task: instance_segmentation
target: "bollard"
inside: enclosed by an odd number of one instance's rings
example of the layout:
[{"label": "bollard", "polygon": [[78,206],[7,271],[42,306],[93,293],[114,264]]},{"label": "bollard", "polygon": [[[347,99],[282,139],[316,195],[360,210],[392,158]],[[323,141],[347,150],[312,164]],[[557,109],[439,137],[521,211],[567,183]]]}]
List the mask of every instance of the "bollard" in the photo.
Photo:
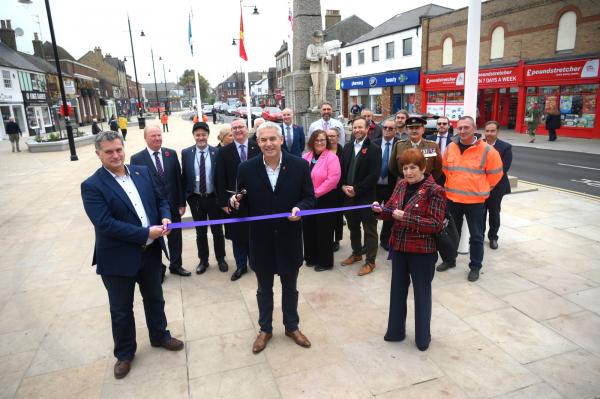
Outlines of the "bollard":
[{"label": "bollard", "polygon": [[462,254],[468,254],[469,252],[469,238],[470,238],[467,221],[465,216],[463,216],[463,220],[461,232],[460,240],[457,253]]}]

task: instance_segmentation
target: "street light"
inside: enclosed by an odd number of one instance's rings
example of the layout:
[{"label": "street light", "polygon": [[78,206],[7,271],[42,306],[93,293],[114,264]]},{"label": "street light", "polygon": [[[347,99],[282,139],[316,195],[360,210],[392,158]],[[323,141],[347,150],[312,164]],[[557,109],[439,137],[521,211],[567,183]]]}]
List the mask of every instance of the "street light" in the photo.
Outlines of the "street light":
[{"label": "street light", "polygon": [[163,70],[163,74],[165,93],[166,98],[165,103],[165,113],[166,111],[169,116],[170,112],[170,109],[168,92],[166,80],[165,65],[165,63],[161,56],[160,58],[159,56],[159,60],[164,62],[162,64]]},{"label": "street light", "polygon": [[[141,118],[143,114],[142,111],[142,104],[140,94],[139,86],[139,82],[137,74],[137,70],[136,66],[134,48],[133,44],[131,26],[129,16],[127,16],[130,39],[131,48],[134,68],[135,78],[136,82],[137,100],[138,118]],[[142,29],[140,37],[146,37]],[[138,125],[140,122],[138,119]]]},{"label": "street light", "polygon": [[[60,64],[56,42],[53,25],[49,0],[45,0],[45,3],[49,26],[55,62],[58,76],[59,86],[61,96],[63,112],[70,152],[70,161],[77,161],[78,159],[76,152],[73,134],[73,130],[68,112],[68,108],[64,86],[63,77]],[[17,0],[22,4],[27,5],[32,4],[32,0]]]}]

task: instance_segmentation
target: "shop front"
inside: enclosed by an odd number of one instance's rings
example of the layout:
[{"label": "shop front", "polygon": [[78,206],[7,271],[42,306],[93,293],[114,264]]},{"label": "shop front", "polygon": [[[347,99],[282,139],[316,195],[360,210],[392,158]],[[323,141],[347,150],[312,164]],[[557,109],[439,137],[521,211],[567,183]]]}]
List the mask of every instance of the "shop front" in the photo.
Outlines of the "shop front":
[{"label": "shop front", "polygon": [[344,107],[343,112],[346,117],[349,115],[350,108],[355,104],[361,105],[365,108],[371,109],[377,121],[393,114],[401,109],[405,109],[411,113],[416,112],[419,87],[420,72],[418,68],[411,70],[405,70],[388,73],[340,79],[340,86]]},{"label": "shop front", "polygon": [[25,118],[25,112],[23,102],[23,97],[19,87],[17,76],[17,71],[13,69],[3,67],[0,71],[2,78],[2,84],[0,84],[0,112],[2,119],[2,123],[0,123],[0,139],[7,139],[8,137],[5,131],[5,125],[12,116],[15,120],[22,132],[27,132],[27,126]]},{"label": "shop front", "polygon": [[54,124],[51,115],[46,92],[32,91],[22,91],[24,101],[27,123],[30,136],[38,134],[43,134],[49,132],[54,131]]},{"label": "shop front", "polygon": [[546,134],[544,115],[553,110],[560,112],[561,118],[561,127],[558,134],[563,136],[600,139],[600,126],[597,100],[600,93],[599,88],[600,79],[599,74],[599,59],[583,59],[530,65],[524,66],[524,89],[522,101],[524,110],[518,131],[526,132],[526,124],[524,119],[533,104],[537,104],[543,115],[537,130],[538,133]]}]

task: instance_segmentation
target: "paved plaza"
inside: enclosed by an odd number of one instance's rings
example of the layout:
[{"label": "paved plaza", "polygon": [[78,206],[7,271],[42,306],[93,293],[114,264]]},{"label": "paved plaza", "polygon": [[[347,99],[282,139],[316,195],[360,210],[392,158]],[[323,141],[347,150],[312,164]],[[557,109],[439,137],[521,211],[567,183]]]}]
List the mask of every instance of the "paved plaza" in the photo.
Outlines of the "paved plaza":
[{"label": "paved plaza", "polygon": [[[319,273],[302,266],[299,279],[301,328],[314,345],[309,349],[300,348],[284,335],[280,305],[274,309],[274,337],[262,353],[255,355],[250,352],[257,328],[256,280],[251,272],[233,284],[228,273],[220,273],[212,253],[207,273],[184,278],[168,275],[163,286],[170,331],[187,344],[184,351],[172,352],[150,347],[139,293],[135,302],[138,348],[131,373],[122,381],[113,378],[112,340],[107,295],[99,276],[90,265],[95,235],[81,203],[80,183],[101,165],[90,145],[77,149],[79,162],[70,162],[68,153],[11,153],[8,140],[0,142],[0,222],[3,227],[0,269],[0,398],[263,398],[589,398],[600,397],[600,201],[546,188],[505,196],[498,251],[486,249],[481,278],[473,284],[466,281],[468,256],[459,256],[457,268],[434,275],[433,287],[432,343],[426,352],[418,351],[414,343],[413,302],[410,298],[406,340],[400,343],[385,343],[391,266],[380,247],[375,272],[362,278],[356,275],[360,264]],[[171,132],[164,135],[164,146],[179,150],[192,144],[191,123],[173,115],[169,122]],[[194,230],[184,231],[183,266],[192,271],[197,264]],[[125,147],[128,157],[144,147],[142,132],[131,125]],[[350,253],[348,230],[335,257],[336,265]],[[227,261],[234,266],[231,244],[227,243]],[[281,292],[276,283],[276,306]],[[210,132],[213,145],[218,131]]]}]

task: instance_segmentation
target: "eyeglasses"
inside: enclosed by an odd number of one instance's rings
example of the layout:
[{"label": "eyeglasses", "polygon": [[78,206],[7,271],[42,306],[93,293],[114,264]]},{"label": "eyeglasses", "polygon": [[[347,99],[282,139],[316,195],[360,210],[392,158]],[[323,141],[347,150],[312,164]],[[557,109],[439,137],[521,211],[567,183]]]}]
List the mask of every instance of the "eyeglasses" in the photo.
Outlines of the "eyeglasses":
[{"label": "eyeglasses", "polygon": [[328,140],[324,139],[316,139],[315,138],[314,143],[324,143]]},{"label": "eyeglasses", "polygon": [[234,130],[241,130],[245,128],[245,126],[232,126],[231,129]]},{"label": "eyeglasses", "polygon": [[437,125],[440,126],[444,126],[449,124],[446,122],[438,122]]},{"label": "eyeglasses", "polygon": [[387,131],[391,131],[395,130],[395,127],[391,127],[387,126],[389,127],[384,126],[382,129]]}]

